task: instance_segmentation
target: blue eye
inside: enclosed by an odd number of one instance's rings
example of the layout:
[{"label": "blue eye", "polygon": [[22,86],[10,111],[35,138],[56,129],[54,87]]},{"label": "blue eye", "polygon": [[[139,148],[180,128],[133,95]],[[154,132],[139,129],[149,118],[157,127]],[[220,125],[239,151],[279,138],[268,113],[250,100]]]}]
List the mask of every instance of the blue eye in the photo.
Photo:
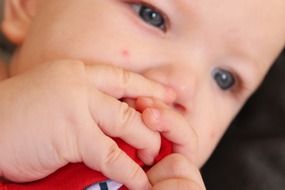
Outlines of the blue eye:
[{"label": "blue eye", "polygon": [[219,68],[218,68],[213,71],[213,77],[215,81],[219,87],[220,89],[225,90],[223,91],[229,90],[235,86],[236,82],[235,76],[229,71]]},{"label": "blue eye", "polygon": [[151,7],[147,5],[139,4],[133,4],[132,7],[134,9],[144,22],[152,26],[153,26],[162,30],[166,30],[166,25],[164,16],[158,11]]}]

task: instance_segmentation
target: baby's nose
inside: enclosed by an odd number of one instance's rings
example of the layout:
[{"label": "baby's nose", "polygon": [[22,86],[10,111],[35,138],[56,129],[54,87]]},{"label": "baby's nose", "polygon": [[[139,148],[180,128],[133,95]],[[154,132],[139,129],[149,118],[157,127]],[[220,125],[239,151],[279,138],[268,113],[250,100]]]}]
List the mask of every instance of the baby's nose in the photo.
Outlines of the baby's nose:
[{"label": "baby's nose", "polygon": [[177,98],[175,102],[174,101],[174,106],[178,109],[186,111],[188,110],[192,100],[194,94],[195,88],[196,80],[193,73],[191,75],[191,69],[186,67],[182,67],[177,65],[165,65],[160,67],[151,69],[146,71],[143,75],[150,79],[172,88],[176,93]]}]

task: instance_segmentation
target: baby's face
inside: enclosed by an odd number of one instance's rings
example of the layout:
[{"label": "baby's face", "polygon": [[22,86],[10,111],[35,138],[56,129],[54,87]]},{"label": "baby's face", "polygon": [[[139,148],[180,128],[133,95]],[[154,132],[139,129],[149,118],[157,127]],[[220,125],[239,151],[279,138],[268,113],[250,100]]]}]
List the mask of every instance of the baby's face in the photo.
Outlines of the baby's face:
[{"label": "baby's face", "polygon": [[154,0],[48,0],[41,3],[37,12],[31,23],[28,34],[12,66],[12,73],[15,74],[34,64],[38,64],[51,59],[73,58],[95,63],[106,63],[116,65],[141,74],[160,83],[170,86],[177,92],[177,99],[173,107],[186,117],[192,127],[196,129],[199,137],[199,158],[200,164],[206,160],[218,142],[225,130],[246,100],[261,82],[265,74],[285,43],[285,4],[284,0],[261,1],[257,0],[166,0],[162,1]]}]

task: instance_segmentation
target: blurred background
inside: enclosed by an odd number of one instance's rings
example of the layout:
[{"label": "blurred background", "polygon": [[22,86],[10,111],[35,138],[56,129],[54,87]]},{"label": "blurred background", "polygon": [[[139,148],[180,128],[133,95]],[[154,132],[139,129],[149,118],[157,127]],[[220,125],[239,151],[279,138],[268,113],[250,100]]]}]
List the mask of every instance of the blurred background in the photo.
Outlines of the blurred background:
[{"label": "blurred background", "polygon": [[[278,59],[268,75],[264,83],[249,101],[228,130],[218,147],[208,162],[202,169],[202,173],[208,190],[285,190],[285,50]],[[7,59],[11,51],[13,51],[13,47],[0,34],[0,55],[1,59]],[[3,0],[0,0],[0,10],[2,10]]]}]

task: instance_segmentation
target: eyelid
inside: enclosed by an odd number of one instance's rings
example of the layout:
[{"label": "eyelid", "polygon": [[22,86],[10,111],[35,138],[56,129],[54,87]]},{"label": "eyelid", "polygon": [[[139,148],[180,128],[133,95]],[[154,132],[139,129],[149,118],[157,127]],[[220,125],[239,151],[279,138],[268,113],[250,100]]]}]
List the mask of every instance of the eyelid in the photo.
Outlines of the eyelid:
[{"label": "eyelid", "polygon": [[241,93],[251,91],[253,90],[251,84],[250,86],[250,81],[253,80],[249,78],[245,72],[245,71],[238,68],[233,68],[229,66],[224,67],[226,70],[232,73],[236,81],[236,84],[232,90],[229,90],[233,93],[238,94],[236,93]]},{"label": "eyelid", "polygon": [[249,92],[251,91],[249,87],[248,89],[247,83],[248,81],[246,82],[244,77],[240,72],[235,70],[232,68],[227,68],[229,72],[231,72],[233,75],[235,79],[236,83],[233,87],[233,88],[229,90],[229,92],[235,99],[240,101],[245,99],[244,98],[248,93]]},{"label": "eyelid", "polygon": [[[246,85],[247,85],[245,81],[244,81],[245,79],[238,71],[233,68],[231,68],[227,66],[221,67],[219,67],[229,72],[232,74],[235,80],[235,84],[231,89],[224,91],[218,89],[219,94],[223,96],[226,96],[232,98],[237,101],[239,102],[243,102],[248,95],[250,91],[247,87]],[[216,83],[215,86],[217,87]]]},{"label": "eyelid", "polygon": [[241,77],[237,72],[232,69],[228,69],[227,71],[231,73],[233,75],[235,82],[235,83],[233,87],[230,91],[232,91],[234,93],[239,93],[237,92],[241,90],[241,86],[243,82],[242,78]]},{"label": "eyelid", "polygon": [[141,5],[139,6],[144,6],[148,7],[152,9],[156,12],[160,14],[163,18],[165,22],[165,26],[166,27],[162,28],[163,32],[167,32],[170,28],[170,20],[166,13],[165,12],[153,5],[147,2],[139,0],[126,0],[126,4],[127,2],[130,6]]}]

